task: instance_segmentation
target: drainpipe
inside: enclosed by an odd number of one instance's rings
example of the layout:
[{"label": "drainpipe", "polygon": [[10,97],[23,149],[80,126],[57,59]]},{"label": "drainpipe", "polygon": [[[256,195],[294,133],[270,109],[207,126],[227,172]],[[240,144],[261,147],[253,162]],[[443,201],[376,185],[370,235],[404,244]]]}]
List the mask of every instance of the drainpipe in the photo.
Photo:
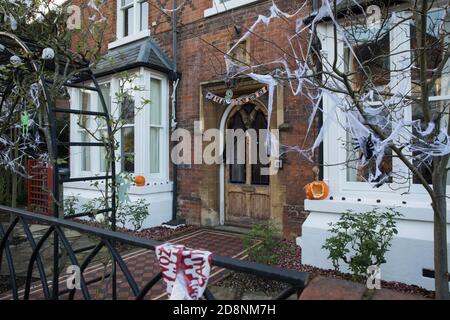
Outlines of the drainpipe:
[{"label": "drainpipe", "polygon": [[[179,80],[177,74],[177,13],[175,9],[177,6],[177,0],[173,0],[172,24],[172,42],[173,64],[173,84],[176,82],[177,85]],[[173,224],[177,224],[177,194],[177,165],[173,162],[173,189],[172,212],[172,220]],[[174,92],[174,96],[172,100],[172,114],[171,131],[173,132],[176,128],[176,84],[173,87]],[[169,145],[171,142],[169,140]]]},{"label": "drainpipe", "polygon": [[[324,175],[324,167],[323,162],[324,158],[323,155],[324,149],[323,140],[320,144],[319,149],[318,159],[319,167],[319,179],[323,181]],[[320,102],[318,118],[318,128],[322,128],[323,124],[323,103],[321,100]],[[312,3],[312,11],[316,13],[319,9],[321,0],[313,0]],[[316,34],[316,27],[311,31]]]}]

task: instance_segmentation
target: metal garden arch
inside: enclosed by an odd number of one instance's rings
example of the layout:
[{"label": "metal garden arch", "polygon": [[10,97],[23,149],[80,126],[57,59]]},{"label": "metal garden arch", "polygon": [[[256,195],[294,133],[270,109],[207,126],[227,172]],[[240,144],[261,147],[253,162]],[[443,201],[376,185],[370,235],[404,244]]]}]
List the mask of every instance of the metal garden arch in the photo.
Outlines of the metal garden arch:
[{"label": "metal garden arch", "polygon": [[[49,157],[54,173],[52,177],[53,216],[59,219],[63,195],[60,191],[62,184],[67,182],[94,181],[104,180],[106,186],[111,186],[111,193],[110,200],[105,202],[106,207],[95,212],[83,212],[65,216],[64,219],[78,218],[81,217],[109,213],[111,227],[112,231],[116,231],[116,172],[113,134],[111,125],[110,116],[105,100],[97,80],[90,67],[88,70],[81,73],[76,77],[64,83],[63,86],[69,88],[75,88],[97,93],[102,107],[102,112],[95,111],[76,109],[57,108],[51,98],[49,93],[48,86],[53,81],[46,78],[41,74],[38,81],[43,99],[45,103],[46,112],[49,128],[50,144],[47,142]],[[60,166],[58,162],[58,154],[59,146],[104,147],[109,149],[109,158],[110,172],[105,175],[99,176],[73,177],[63,178],[60,175]],[[87,142],[59,141],[57,137],[56,118],[56,113],[62,113],[104,118],[107,126],[107,143],[99,142]],[[5,32],[0,32],[0,44],[7,50],[13,51],[11,44],[21,49],[24,53],[22,58],[28,62],[32,69],[29,71],[38,73],[42,66],[37,64],[35,60],[27,60],[26,56],[30,56],[34,53],[30,46],[37,46],[32,43],[28,43],[13,34]],[[53,270],[59,270],[59,255],[61,235],[57,230],[53,230]],[[2,240],[0,244],[0,264],[6,239],[7,239],[14,226],[10,227],[7,232],[2,236]],[[41,277],[45,280],[45,275],[40,257],[35,257]],[[58,283],[59,276],[59,272],[53,272],[53,283]],[[53,292],[53,297],[58,296],[58,285],[52,286]],[[84,85],[79,83],[89,82],[93,85]],[[41,242],[33,245],[34,249],[41,244]],[[93,248],[85,248],[86,252]],[[7,257],[11,254],[6,250]],[[112,277],[115,277],[115,267]],[[14,282],[11,287],[17,287]],[[11,267],[9,264],[10,271],[14,271]],[[48,238],[52,232],[47,235]]]}]

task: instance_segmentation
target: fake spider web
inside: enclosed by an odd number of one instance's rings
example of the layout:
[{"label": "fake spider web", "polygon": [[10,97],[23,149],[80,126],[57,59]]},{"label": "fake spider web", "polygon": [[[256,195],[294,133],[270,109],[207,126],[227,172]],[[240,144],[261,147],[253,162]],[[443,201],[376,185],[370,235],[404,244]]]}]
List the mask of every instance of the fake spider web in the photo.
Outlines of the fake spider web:
[{"label": "fake spider web", "polygon": [[[413,104],[411,98],[404,94],[396,94],[385,97],[374,84],[359,98],[360,108],[355,105],[355,101],[348,94],[336,94],[336,92],[347,92],[342,82],[327,79],[325,86],[318,81],[314,55],[319,55],[326,61],[326,53],[315,51],[314,44],[317,40],[312,30],[325,18],[331,21],[343,38],[344,45],[348,47],[359,68],[364,72],[364,66],[352,48],[351,39],[342,25],[335,19],[333,5],[329,1],[325,0],[311,20],[311,15],[300,15],[308,10],[306,2],[292,14],[281,11],[273,1],[269,15],[259,15],[255,22],[224,56],[228,79],[245,76],[267,86],[269,91],[268,106],[268,131],[270,131],[270,121],[273,108],[274,91],[277,86],[287,83],[293,95],[306,97],[311,103],[308,107],[309,115],[306,137],[310,134],[316,114],[324,111],[320,103],[324,98],[331,102],[344,117],[344,122],[337,125],[343,126],[353,142],[353,149],[359,149],[361,154],[356,167],[363,168],[370,165],[374,166],[367,180],[377,187],[389,179],[380,168],[387,152],[395,147],[410,155],[416,165],[430,165],[434,157],[450,154],[450,140],[447,131],[447,124],[436,127],[435,119],[427,123],[421,123],[421,120],[405,120],[402,111]],[[243,65],[232,58],[232,52],[240,43],[255,35],[259,26],[268,27],[275,21],[280,19],[296,21],[295,33],[287,35],[291,60],[282,55],[277,59],[256,65]],[[284,153],[293,152],[312,162],[315,150],[322,144],[325,133],[336,120],[327,116],[311,146],[280,145]],[[300,35],[308,35],[307,46],[295,46],[301,40]],[[267,135],[266,145],[273,145],[276,138],[272,135]],[[266,73],[258,73],[254,71],[268,66],[271,71]],[[380,106],[374,108],[373,104],[375,95]],[[380,132],[387,132],[383,138],[373,130]],[[394,12],[387,22],[396,17]],[[341,5],[342,1],[337,1],[337,5]],[[356,0],[352,4],[359,6]],[[324,69],[332,67],[324,65]]]}]

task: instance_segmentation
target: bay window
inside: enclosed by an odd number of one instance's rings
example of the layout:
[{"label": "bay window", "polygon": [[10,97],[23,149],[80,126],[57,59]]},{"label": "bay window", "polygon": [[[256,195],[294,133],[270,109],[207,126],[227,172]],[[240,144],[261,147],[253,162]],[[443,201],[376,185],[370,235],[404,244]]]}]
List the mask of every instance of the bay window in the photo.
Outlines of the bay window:
[{"label": "bay window", "polygon": [[[115,138],[119,145],[116,151],[116,168],[120,171],[145,176],[147,181],[166,181],[169,177],[168,108],[168,81],[165,75],[142,68],[132,72],[132,82],[124,86],[120,75],[114,75],[105,79],[100,79],[100,88],[104,97],[107,109],[114,122],[118,122]],[[104,173],[108,170],[108,161],[105,147],[71,147],[71,177]],[[103,117],[71,115],[71,141],[80,141],[85,142],[104,141],[108,138],[106,122]],[[72,89],[71,96],[71,108],[103,112],[103,110],[99,96],[94,92],[85,92],[78,89]],[[89,129],[90,134],[79,126],[78,122]]]},{"label": "bay window", "polygon": [[[390,97],[397,95],[404,96],[411,96],[419,98],[422,89],[418,69],[418,57],[414,54],[417,50],[416,29],[412,21],[410,13],[398,12],[385,22],[387,23],[376,28],[359,27],[355,24],[348,26],[342,34],[338,34],[337,51],[338,68],[349,75],[349,81],[353,89],[362,95],[367,94],[369,98],[364,107],[375,108],[383,107],[383,111],[366,119],[368,123],[376,123],[388,136],[392,129],[392,120],[422,120],[422,131],[429,125],[424,120],[418,101],[405,106],[400,109],[386,104]],[[411,195],[413,202],[425,195],[425,190],[412,179],[412,184],[404,181],[412,176],[405,165],[387,147],[380,168],[385,184],[377,186],[377,181],[371,184],[365,183],[376,167],[374,158],[363,167],[357,165],[367,150],[361,150],[357,141],[358,137],[346,123],[349,116],[336,107],[336,101],[331,97],[325,97],[323,101],[324,107],[324,123],[328,126],[324,136],[324,175],[335,195],[341,195],[346,198],[354,197],[360,199],[368,196],[373,197],[388,199],[391,194],[397,197],[401,193],[405,192]],[[429,104],[436,125],[447,128],[449,120],[448,114],[450,105],[450,62],[443,66],[442,71],[438,73],[444,53],[448,51],[450,40],[442,36],[450,30],[450,22],[444,9],[434,9],[429,12],[427,21],[426,58],[428,66],[427,79],[437,78],[436,82],[428,88],[430,93]],[[329,66],[334,58],[334,40],[332,24],[323,23],[317,29]],[[420,168],[427,180],[431,183],[431,177],[428,168],[433,165],[426,159],[421,158],[414,154],[409,154],[405,151],[406,156],[414,160],[414,164]],[[413,132],[418,129],[410,127]]]}]

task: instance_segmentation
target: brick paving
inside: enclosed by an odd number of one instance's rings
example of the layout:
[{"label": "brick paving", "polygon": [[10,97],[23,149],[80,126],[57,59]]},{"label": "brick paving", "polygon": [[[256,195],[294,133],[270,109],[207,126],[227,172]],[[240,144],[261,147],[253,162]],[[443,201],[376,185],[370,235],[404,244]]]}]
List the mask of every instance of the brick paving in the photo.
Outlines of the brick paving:
[{"label": "brick paving", "polygon": [[[196,249],[202,249],[210,251],[214,254],[232,257],[243,260],[246,256],[242,241],[241,236],[237,234],[205,229],[200,229],[173,239],[168,241],[172,243],[183,244]],[[154,252],[150,250],[141,249],[122,256],[129,270],[136,282],[140,289],[159,272],[159,266]],[[99,282],[88,286],[91,298],[100,300],[111,299],[111,290],[110,285],[106,279],[105,284]],[[118,299],[125,300],[134,299],[134,295],[122,272],[118,267],[117,276],[117,289]],[[162,280],[159,280],[149,293],[146,295],[145,299],[167,299],[167,295],[165,292],[165,286]],[[83,273],[86,281],[102,276],[104,272],[104,265],[100,264],[96,264],[87,268]],[[35,300],[39,300],[44,298],[43,291],[39,282],[32,286],[30,299]],[[210,284],[219,278],[221,274],[224,270],[213,266],[211,271]],[[60,282],[60,290],[66,287],[66,277],[62,276]],[[81,293],[78,289],[74,299],[84,299]],[[61,299],[67,299],[68,294],[61,295]],[[12,297],[7,295],[1,299],[9,299]],[[23,290],[19,294],[23,297]],[[111,270],[109,265],[107,271]]]},{"label": "brick paving", "polygon": [[317,276],[309,283],[300,296],[299,300],[423,300],[427,299],[422,296],[415,294],[404,293],[389,289],[370,290],[363,284],[345,280],[321,276]]}]

